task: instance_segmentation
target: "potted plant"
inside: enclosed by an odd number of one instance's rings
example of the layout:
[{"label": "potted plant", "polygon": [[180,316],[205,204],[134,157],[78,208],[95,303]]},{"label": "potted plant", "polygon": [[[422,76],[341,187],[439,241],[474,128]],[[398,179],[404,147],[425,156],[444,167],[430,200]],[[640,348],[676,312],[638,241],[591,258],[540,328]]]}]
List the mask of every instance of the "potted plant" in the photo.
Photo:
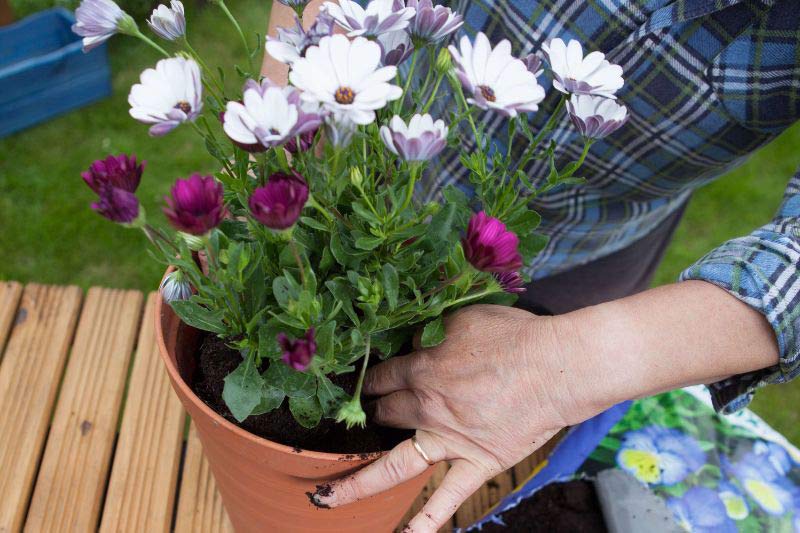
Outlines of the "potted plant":
[{"label": "potted plant", "polygon": [[[78,12],[77,31],[94,43],[118,32],[141,38],[165,55],[130,91],[131,116],[150,125],[150,134],[160,136],[185,123],[195,128],[222,169],[214,175],[177,179],[163,210],[175,233],[154,226],[134,195],[144,168],[134,157],[119,155],[96,161],[82,177],[99,197],[92,209],[115,222],[143,231],[168,270],[161,284],[157,328],[161,353],[174,388],[195,423],[230,517],[237,530],[386,531],[395,526],[427,480],[427,474],[378,496],[336,510],[315,509],[309,496],[324,482],[357,469],[409,435],[369,424],[360,388],[369,365],[407,350],[416,331],[424,348],[444,341],[443,314],[475,302],[511,303],[526,281],[520,269],[547,241],[535,232],[541,218],[528,206],[531,197],[551,189],[581,183],[576,174],[594,140],[617,129],[625,120],[625,108],[606,98],[622,85],[619,68],[600,58],[582,81],[567,77],[569,67],[579,73],[583,54],[577,41],[567,45],[556,39],[547,50],[560,94],[556,110],[537,132],[528,123],[544,96],[539,57],[514,58],[506,40],[493,48],[483,33],[447,48],[446,41],[462,24],[461,15],[427,1],[372,0],[365,10],[348,0],[328,4],[309,31],[300,22],[266,41],[266,51],[290,66],[290,86],[285,88],[257,75],[252,62],[256,52],[240,30],[249,66],[235,68],[245,81],[241,94],[229,95],[216,71],[209,69],[188,42],[181,2],[158,7],[148,22],[158,36],[183,46],[173,56],[141,33],[134,21],[109,0],[85,0]],[[449,185],[424,202],[414,198],[429,162],[449,147],[469,174],[470,194]],[[577,160],[559,166],[549,136],[566,109],[586,143]],[[493,145],[476,115],[494,113],[507,120],[508,147]],[[523,170],[533,157],[550,160],[551,174],[533,183]],[[567,100],[568,85],[580,81],[583,94]],[[216,0],[223,13],[240,29],[224,2]],[[288,2],[301,18],[305,2]],[[512,160],[512,148],[521,146],[522,155]],[[348,35],[333,34],[338,24]]]}]

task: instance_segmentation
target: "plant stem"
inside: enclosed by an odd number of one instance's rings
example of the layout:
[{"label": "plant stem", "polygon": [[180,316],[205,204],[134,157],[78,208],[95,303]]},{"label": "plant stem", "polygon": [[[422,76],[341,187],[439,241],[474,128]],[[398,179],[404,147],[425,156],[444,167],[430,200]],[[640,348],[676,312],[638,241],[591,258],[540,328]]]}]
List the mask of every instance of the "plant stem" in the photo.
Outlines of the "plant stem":
[{"label": "plant stem", "polygon": [[251,75],[255,75],[255,70],[246,37],[245,36],[238,22],[228,8],[223,0],[219,0],[216,2],[234,26],[239,35],[246,52]]},{"label": "plant stem", "polygon": [[412,62],[408,72],[402,95],[397,101],[395,105],[395,113],[398,114],[402,107],[402,103],[404,102],[412,81],[418,58],[419,50],[415,49],[412,55]]},{"label": "plant stem", "polygon": [[[224,89],[216,76],[212,75],[212,71],[204,61],[202,58],[190,44],[185,34],[182,39],[191,56],[199,63],[202,68],[204,73],[207,73],[207,77],[212,80],[218,92],[214,95],[219,101],[224,101]],[[208,87],[210,91],[213,88]]]},{"label": "plant stem", "polygon": [[371,337],[367,334],[366,341],[365,355],[353,398],[358,400],[360,397],[362,388],[365,375],[368,365],[370,354],[370,345]]},{"label": "plant stem", "polygon": [[146,36],[137,28],[133,34],[133,35],[149,45],[167,58],[172,57],[168,52],[155,42]]},{"label": "plant stem", "polygon": [[319,212],[325,217],[328,222],[333,222],[334,220],[331,214],[327,212],[327,211],[323,206],[319,204],[315,197],[313,195],[309,194],[308,200],[308,204]]},{"label": "plant stem", "polygon": [[566,101],[566,96],[562,95],[553,113],[545,125],[525,151],[516,168],[521,169],[525,166],[534,154],[536,149],[546,134],[554,128],[557,122]]},{"label": "plant stem", "polygon": [[444,74],[439,74],[435,83],[433,89],[429,98],[423,108],[422,113],[427,113],[430,108],[434,102],[439,90],[441,84],[444,78]]},{"label": "plant stem", "polygon": [[399,210],[396,214],[398,215],[402,213],[410,204],[412,200],[415,186],[419,175],[419,170],[420,166],[416,163],[411,163],[410,176],[405,198],[404,201]]},{"label": "plant stem", "polygon": [[477,300],[495,293],[501,292],[495,288],[489,288],[481,292],[468,295],[453,301],[446,305],[446,307],[450,307]]},{"label": "plant stem", "polygon": [[289,240],[289,245],[291,250],[299,269],[301,285],[305,286],[305,272],[303,262],[298,250],[295,242],[293,237]]}]

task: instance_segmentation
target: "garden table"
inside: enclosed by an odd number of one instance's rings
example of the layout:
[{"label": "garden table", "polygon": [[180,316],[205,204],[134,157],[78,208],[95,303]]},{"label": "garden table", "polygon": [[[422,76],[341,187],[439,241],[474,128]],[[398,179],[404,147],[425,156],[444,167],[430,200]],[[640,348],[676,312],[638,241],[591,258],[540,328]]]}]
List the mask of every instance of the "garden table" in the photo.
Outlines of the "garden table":
[{"label": "garden table", "polygon": [[[154,292],[145,297],[138,291],[93,287],[85,293],[75,286],[52,286],[0,281],[0,532],[84,531],[179,532],[232,531],[196,434],[170,384],[159,357],[154,334]],[[541,459],[541,451],[487,483],[461,507],[447,529],[471,524],[530,474]],[[446,473],[447,465],[441,465],[409,513],[417,511]]]}]

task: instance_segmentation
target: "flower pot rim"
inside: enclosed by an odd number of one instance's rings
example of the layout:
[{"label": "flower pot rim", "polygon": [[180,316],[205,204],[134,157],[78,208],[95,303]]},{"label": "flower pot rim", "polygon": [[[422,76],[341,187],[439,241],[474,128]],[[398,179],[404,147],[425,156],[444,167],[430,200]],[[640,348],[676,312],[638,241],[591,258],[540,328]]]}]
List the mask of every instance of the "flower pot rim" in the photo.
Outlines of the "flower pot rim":
[{"label": "flower pot rim", "polygon": [[[268,447],[280,452],[291,454],[295,456],[303,456],[321,461],[362,463],[366,460],[377,458],[387,452],[383,451],[369,453],[367,457],[358,453],[337,453],[319,452],[281,444],[256,435],[237,426],[220,415],[199,398],[183,379],[175,364],[169,355],[164,339],[162,324],[162,312],[164,311],[165,303],[159,291],[156,296],[155,309],[155,332],[160,356],[173,383],[193,404],[216,424],[233,433],[240,438],[246,439],[257,445]],[[174,267],[170,267],[165,274],[165,276],[172,271]]]}]

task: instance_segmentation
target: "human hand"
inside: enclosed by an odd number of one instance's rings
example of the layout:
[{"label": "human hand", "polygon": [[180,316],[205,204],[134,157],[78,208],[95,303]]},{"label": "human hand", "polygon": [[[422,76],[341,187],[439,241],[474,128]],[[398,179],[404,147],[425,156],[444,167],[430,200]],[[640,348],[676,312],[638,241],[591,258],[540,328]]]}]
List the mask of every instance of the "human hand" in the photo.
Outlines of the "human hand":
[{"label": "human hand", "polygon": [[[408,525],[408,531],[429,532],[438,530],[468,497],[486,481],[527,457],[563,427],[582,421],[614,403],[595,400],[597,375],[576,364],[575,354],[581,351],[564,318],[539,317],[518,309],[489,305],[480,305],[463,309],[446,319],[447,340],[439,346],[392,359],[373,368],[367,376],[364,387],[365,394],[382,396],[375,404],[375,421],[385,425],[417,430],[417,444],[432,462],[447,460],[453,465],[443,482],[421,511]],[[315,496],[319,503],[335,507],[378,493],[420,474],[430,465],[409,439],[377,461],[352,476],[334,483],[328,496]]]}]

